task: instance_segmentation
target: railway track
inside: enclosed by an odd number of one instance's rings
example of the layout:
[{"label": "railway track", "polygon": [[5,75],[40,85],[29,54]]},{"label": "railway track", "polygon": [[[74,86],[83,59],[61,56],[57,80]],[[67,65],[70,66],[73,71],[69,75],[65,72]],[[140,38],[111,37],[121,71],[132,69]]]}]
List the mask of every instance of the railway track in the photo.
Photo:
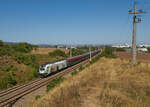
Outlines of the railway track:
[{"label": "railway track", "polygon": [[74,70],[78,68],[82,65],[86,64],[90,61],[88,59],[84,61],[77,64],[62,71],[43,79],[39,78],[30,82],[20,86],[16,86],[12,88],[10,88],[6,90],[0,92],[0,107],[6,106],[10,106],[11,105],[15,102],[20,98],[38,89],[43,86],[47,85],[51,80],[57,77],[60,77],[64,75],[70,73],[68,72],[73,72]]}]

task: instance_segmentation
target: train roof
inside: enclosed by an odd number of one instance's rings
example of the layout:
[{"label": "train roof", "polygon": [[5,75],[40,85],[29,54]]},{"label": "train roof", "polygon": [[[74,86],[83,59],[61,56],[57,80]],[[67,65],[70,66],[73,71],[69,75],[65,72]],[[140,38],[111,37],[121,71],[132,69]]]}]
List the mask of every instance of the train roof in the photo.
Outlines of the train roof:
[{"label": "train roof", "polygon": [[41,67],[44,67],[48,64],[50,64],[61,61],[65,60],[67,59],[63,59],[59,60],[50,62],[47,62],[41,65]]},{"label": "train roof", "polygon": [[[71,58],[64,58],[66,59],[56,60],[58,61],[47,62],[41,65],[41,67],[45,67],[47,64],[51,64],[57,62],[70,59]],[[89,52],[79,55],[78,56],[80,56],[85,55],[91,53]],[[93,51],[92,52],[92,53],[97,51],[99,50],[95,50]],[[72,58],[77,57],[77,56],[73,56],[75,57],[70,57]]]}]

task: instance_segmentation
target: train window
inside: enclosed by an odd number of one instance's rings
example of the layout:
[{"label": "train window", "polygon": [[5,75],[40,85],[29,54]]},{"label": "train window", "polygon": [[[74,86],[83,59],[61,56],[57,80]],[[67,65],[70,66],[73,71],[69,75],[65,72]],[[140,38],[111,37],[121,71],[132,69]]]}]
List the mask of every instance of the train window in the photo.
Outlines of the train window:
[{"label": "train window", "polygon": [[46,70],[42,67],[40,67],[40,70]]}]

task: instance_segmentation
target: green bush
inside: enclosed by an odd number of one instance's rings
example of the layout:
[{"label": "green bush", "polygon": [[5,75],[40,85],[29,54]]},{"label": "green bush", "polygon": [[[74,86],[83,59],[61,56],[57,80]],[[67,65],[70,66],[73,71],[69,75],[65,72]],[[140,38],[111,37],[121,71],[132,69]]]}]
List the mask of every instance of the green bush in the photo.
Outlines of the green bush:
[{"label": "green bush", "polygon": [[4,78],[0,80],[0,89],[4,89],[9,87],[12,86],[16,85],[17,83],[15,79],[14,80],[10,74],[8,74],[6,78],[5,76]]},{"label": "green bush", "polygon": [[148,52],[149,54],[150,52],[150,47],[147,48]]},{"label": "green bush", "polygon": [[42,96],[38,95],[34,97],[36,98],[35,99],[37,100]]},{"label": "green bush", "polygon": [[85,68],[81,65],[79,69],[79,71],[81,71]]},{"label": "green bush", "polygon": [[91,59],[93,60],[89,63],[91,64],[95,63],[97,61],[102,57],[112,58],[116,58],[117,57],[113,54],[114,50],[112,47],[108,47],[108,46],[104,48],[102,52],[102,53],[97,56]]},{"label": "green bush", "polygon": [[0,46],[1,48],[4,44],[2,40],[0,40]]},{"label": "green bush", "polygon": [[112,47],[108,46],[106,46],[100,56],[103,57],[111,58],[115,58],[117,57],[113,54],[114,50]]},{"label": "green bush", "polygon": [[0,46],[0,56],[6,55],[10,55],[9,56],[13,54],[14,52],[12,48],[8,45],[4,45]]},{"label": "green bush", "polygon": [[46,90],[47,92],[55,87],[63,81],[64,81],[64,78],[62,77],[58,77],[60,78],[53,79],[47,86]]},{"label": "green bush", "polygon": [[70,74],[72,74],[72,76],[77,74],[79,72],[76,70]]},{"label": "green bush", "polygon": [[32,51],[33,47],[33,46],[27,43],[12,44],[6,44],[1,41],[0,42],[0,56],[6,55],[13,56],[16,54],[21,53],[28,53]]},{"label": "green bush", "polygon": [[20,64],[22,63],[28,66],[30,66],[37,69],[39,68],[39,65],[36,60],[35,55],[30,54],[32,55],[26,55],[19,53],[17,53],[17,55],[16,53],[14,57],[16,61]]},{"label": "green bush", "polygon": [[8,65],[4,66],[1,66],[0,69],[3,71],[8,72],[15,69],[16,68],[12,65]]},{"label": "green bush", "polygon": [[66,56],[65,52],[58,49],[54,51],[49,53],[50,56],[55,57],[57,56],[66,57]]},{"label": "green bush", "polygon": [[116,48],[116,51],[121,52],[125,52],[125,49],[123,48]]},{"label": "green bush", "polygon": [[[72,50],[71,48],[72,54],[72,56],[75,56],[80,55],[86,53],[86,51],[81,48],[76,48],[78,49],[73,48]],[[70,51],[69,50],[68,57],[70,55]]]},{"label": "green bush", "polygon": [[11,47],[17,52],[26,53],[27,53],[31,52],[33,48],[32,45],[31,45],[27,43],[18,43],[20,44],[16,44]]},{"label": "green bush", "polygon": [[14,59],[20,64],[24,62],[25,58],[25,56],[23,54],[19,53],[15,53],[13,56]]}]

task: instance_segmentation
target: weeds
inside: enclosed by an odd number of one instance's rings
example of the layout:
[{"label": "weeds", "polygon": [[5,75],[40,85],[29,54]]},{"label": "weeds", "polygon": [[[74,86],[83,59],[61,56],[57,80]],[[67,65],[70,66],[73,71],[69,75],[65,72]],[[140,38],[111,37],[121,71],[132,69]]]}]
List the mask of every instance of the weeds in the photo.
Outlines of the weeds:
[{"label": "weeds", "polygon": [[[46,104],[43,106],[50,107],[76,107],[83,106],[81,107],[93,106],[97,107],[101,106],[107,107],[105,106],[112,107],[124,107],[128,106],[130,107],[134,106],[145,107],[149,107],[150,101],[149,103],[150,95],[150,83],[149,85],[150,77],[150,64],[147,64],[141,63],[138,65],[133,67],[129,61],[122,60],[118,59],[111,59],[101,58],[99,61],[91,65],[91,70],[85,69],[78,75],[72,77],[62,83],[56,88],[55,88],[46,95],[45,94],[44,98],[39,101],[34,103],[33,105],[37,107],[37,106],[41,106],[41,104]],[[91,72],[92,69],[95,72]]]},{"label": "weeds", "polygon": [[83,70],[85,68],[81,65],[79,68],[79,72]]},{"label": "weeds", "polygon": [[37,100],[42,96],[38,95],[36,97],[35,95],[35,100]]},{"label": "weeds", "polygon": [[64,78],[63,77],[59,77],[59,78],[54,79],[47,85],[46,90],[47,92],[54,88],[55,87],[63,81],[64,81]]},{"label": "weeds", "polygon": [[72,74],[72,76],[73,76],[77,74],[79,72],[76,70],[70,74]]},{"label": "weeds", "polygon": [[8,75],[0,80],[0,89],[4,89],[9,87],[12,86],[16,85],[17,83],[18,82],[14,79],[13,78],[9,73]]}]

